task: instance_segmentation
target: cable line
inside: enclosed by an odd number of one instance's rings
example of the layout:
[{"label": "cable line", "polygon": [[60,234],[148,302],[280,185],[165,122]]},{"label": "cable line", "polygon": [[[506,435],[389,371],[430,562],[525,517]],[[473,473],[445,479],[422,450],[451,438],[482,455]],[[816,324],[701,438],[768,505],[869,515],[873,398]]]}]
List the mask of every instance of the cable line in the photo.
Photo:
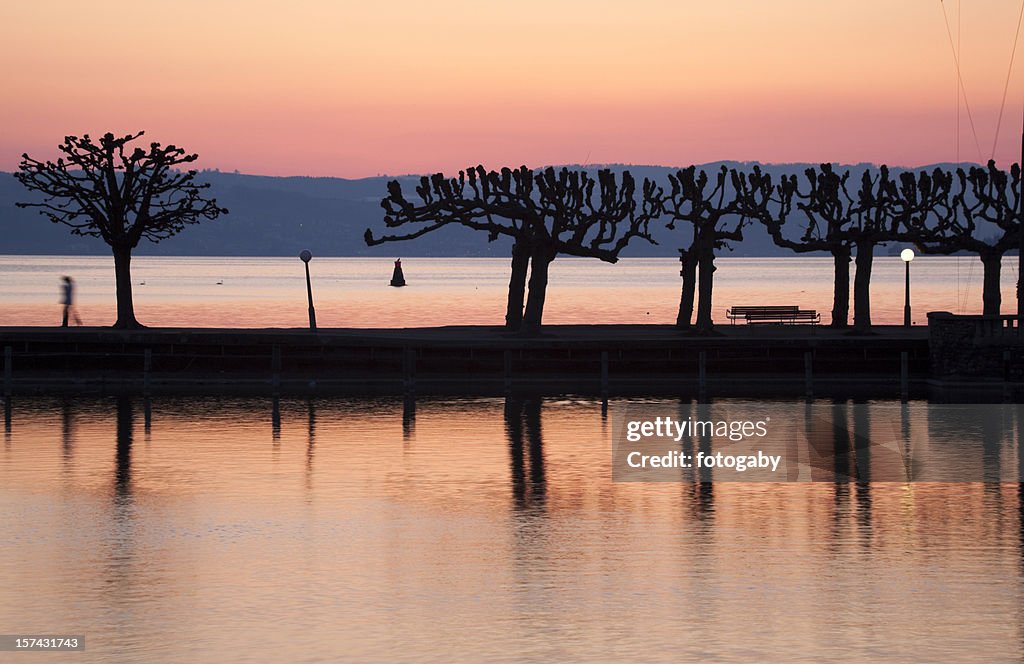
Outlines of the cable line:
[{"label": "cable line", "polygon": [[1009,86],[1011,77],[1012,69],[1020,33],[1021,24],[1024,19],[1024,1],[1022,1],[1019,17],[1009,63],[996,129],[991,158],[994,159],[999,134]]},{"label": "cable line", "polygon": [[980,144],[976,130],[966,91],[962,77],[959,58],[957,54],[944,4],[944,0],[940,0],[940,6],[943,16],[949,42],[953,55],[957,76],[961,91],[963,92],[964,101],[974,140],[978,154],[979,164],[983,159],[983,154],[980,148]]}]

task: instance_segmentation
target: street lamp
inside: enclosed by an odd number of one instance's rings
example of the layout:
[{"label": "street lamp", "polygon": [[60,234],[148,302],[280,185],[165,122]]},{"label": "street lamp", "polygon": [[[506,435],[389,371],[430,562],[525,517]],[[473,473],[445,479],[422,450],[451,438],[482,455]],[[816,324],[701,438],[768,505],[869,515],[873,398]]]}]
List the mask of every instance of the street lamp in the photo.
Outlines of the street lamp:
[{"label": "street lamp", "polygon": [[312,331],[317,328],[312,294],[309,267],[309,262],[313,256],[309,250],[303,250],[299,255],[305,266],[305,272],[307,289],[308,303],[309,326]]},{"label": "street lamp", "polygon": [[905,296],[904,319],[904,327],[911,327],[911,314],[910,291],[910,264],[915,256],[914,250],[907,248],[902,250],[900,257],[905,262]]}]

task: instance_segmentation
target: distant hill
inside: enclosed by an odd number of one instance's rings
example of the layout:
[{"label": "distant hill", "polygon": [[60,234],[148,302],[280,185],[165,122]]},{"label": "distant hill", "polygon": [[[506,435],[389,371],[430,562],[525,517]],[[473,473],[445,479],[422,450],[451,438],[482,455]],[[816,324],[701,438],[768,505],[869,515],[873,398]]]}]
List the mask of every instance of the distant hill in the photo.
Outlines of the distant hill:
[{"label": "distant hill", "polygon": [[[362,238],[366,228],[382,229],[382,210],[379,204],[388,180],[399,179],[409,193],[419,176],[379,177],[351,180],[338,178],[274,177],[204,171],[200,177],[211,184],[210,192],[231,213],[213,222],[204,222],[158,244],[143,242],[135,252],[140,255],[214,255],[291,256],[308,247],[318,256],[508,256],[511,244],[506,237],[489,243],[482,234],[458,227],[446,228],[411,241],[368,248]],[[72,236],[66,227],[52,224],[34,210],[16,209],[14,202],[26,199],[27,192],[10,173],[0,172],[0,254],[88,255],[109,253],[102,240]],[[659,224],[654,233],[659,245],[635,242],[624,251],[623,256],[678,256],[677,250],[683,243],[683,231],[668,231]],[[742,256],[793,255],[775,246],[759,224],[745,232],[745,240],[723,255]],[[609,165],[617,173],[628,169],[639,182],[646,176],[667,182],[666,174],[675,170],[669,167]],[[775,176],[785,173],[801,173],[809,164],[762,165]],[[702,167],[713,171],[722,163],[728,166],[751,166],[733,162],[717,162]],[[851,167],[858,172],[872,166],[863,164]]]}]

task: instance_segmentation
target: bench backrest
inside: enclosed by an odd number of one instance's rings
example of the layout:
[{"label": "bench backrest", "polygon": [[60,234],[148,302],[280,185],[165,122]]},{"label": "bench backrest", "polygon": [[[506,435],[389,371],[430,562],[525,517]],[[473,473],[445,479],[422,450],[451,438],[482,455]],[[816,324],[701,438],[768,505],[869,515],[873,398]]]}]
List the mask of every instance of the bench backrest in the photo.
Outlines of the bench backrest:
[{"label": "bench backrest", "polygon": [[734,306],[729,311],[730,315],[741,316],[753,314],[777,314],[784,313],[786,314],[799,312],[799,306],[795,305],[775,306]]}]

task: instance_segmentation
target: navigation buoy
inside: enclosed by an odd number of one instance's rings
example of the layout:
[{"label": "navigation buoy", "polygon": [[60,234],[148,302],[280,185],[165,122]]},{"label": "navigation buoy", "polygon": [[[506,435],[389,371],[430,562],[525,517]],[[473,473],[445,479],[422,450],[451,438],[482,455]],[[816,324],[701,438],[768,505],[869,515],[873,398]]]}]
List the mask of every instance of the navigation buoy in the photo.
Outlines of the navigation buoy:
[{"label": "navigation buoy", "polygon": [[390,282],[390,286],[395,287],[404,287],[406,284],[401,265],[401,259],[396,259],[392,278]]}]

